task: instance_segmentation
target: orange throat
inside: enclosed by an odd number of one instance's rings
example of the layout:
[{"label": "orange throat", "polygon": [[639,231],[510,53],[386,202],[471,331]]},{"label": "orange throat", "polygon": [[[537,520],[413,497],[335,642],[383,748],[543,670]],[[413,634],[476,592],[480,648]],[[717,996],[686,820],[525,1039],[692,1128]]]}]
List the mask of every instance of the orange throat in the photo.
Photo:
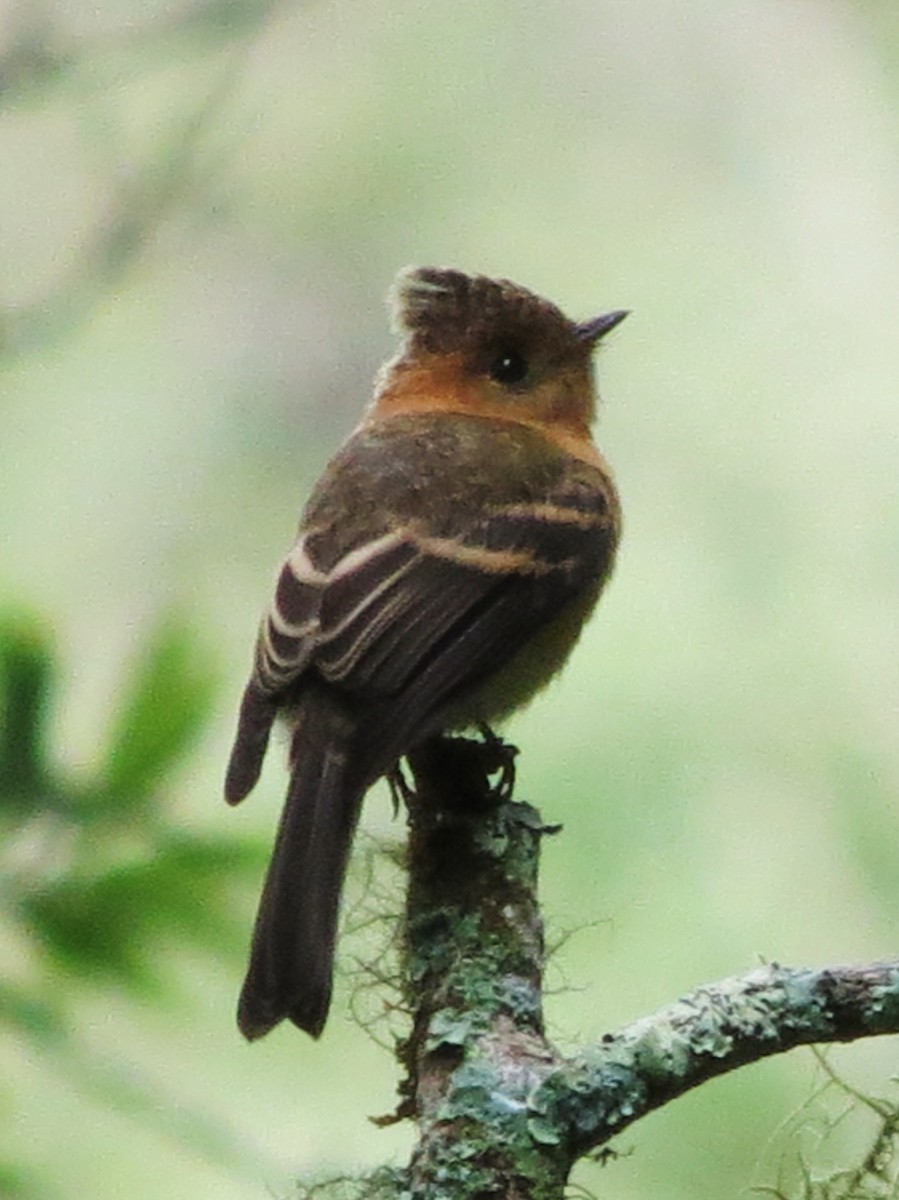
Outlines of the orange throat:
[{"label": "orange throat", "polygon": [[528,405],[494,393],[479,379],[466,376],[461,371],[454,355],[444,355],[439,361],[420,366],[394,366],[387,374],[361,424],[365,426],[400,415],[431,413],[440,414],[457,414],[521,425],[535,430],[572,457],[606,471],[608,466],[593,442],[590,428],[592,401],[576,394],[573,397],[560,389],[559,403],[553,404],[549,412],[533,411]]}]

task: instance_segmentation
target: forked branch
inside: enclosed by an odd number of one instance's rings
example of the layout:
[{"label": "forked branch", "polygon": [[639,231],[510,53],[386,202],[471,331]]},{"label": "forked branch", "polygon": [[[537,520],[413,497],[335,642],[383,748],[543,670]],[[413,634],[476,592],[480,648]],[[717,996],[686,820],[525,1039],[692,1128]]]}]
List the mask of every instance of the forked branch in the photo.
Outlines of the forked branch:
[{"label": "forked branch", "polygon": [[[604,1144],[638,1118],[713,1077],[796,1046],[899,1032],[899,961],[812,970],[769,965],[694,991],[656,1014],[609,1033],[574,1057],[563,1057],[545,1038],[542,1009],[543,936],[536,892],[540,840],[546,829],[533,807],[508,800],[511,761],[495,744],[445,739],[428,745],[410,760],[415,785],[410,797],[410,876],[406,924],[404,979],[414,1029],[400,1051],[407,1075],[400,1112],[417,1120],[420,1136],[412,1161],[409,1195],[428,1198],[561,1200],[570,1170],[579,1156]],[[499,770],[500,783],[491,787],[487,779]]]}]

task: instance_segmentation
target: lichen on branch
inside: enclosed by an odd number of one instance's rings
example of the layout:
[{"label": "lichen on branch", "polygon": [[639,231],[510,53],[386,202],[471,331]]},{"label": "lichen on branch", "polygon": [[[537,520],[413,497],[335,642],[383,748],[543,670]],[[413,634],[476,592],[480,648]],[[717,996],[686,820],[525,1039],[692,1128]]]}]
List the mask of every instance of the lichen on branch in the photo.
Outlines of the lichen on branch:
[{"label": "lichen on branch", "polygon": [[399,1050],[406,1073],[398,1115],[413,1117],[420,1132],[403,1196],[433,1200],[485,1200],[489,1198],[561,1200],[571,1168],[580,1156],[601,1147],[640,1117],[715,1076],[797,1046],[899,1032],[899,961],[812,970],[769,965],[698,989],[658,1012],[608,1034],[575,1056],[563,1057],[546,1038],[542,1013],[543,933],[537,898],[539,849],[547,828],[533,807],[511,801],[513,750],[497,742],[447,738],[431,741],[409,758],[413,784],[404,788],[409,808],[409,879],[405,925],[403,979],[413,1029]]}]

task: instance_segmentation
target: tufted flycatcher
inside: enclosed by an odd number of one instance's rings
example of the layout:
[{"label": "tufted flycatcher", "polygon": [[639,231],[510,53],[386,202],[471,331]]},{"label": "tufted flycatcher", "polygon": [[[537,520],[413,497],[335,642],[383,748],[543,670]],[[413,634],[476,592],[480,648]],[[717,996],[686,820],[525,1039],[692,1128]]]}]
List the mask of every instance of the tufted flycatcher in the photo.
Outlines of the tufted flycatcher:
[{"label": "tufted flycatcher", "polygon": [[620,508],[610,471],[590,437],[595,408],[592,354],[599,341],[628,315],[619,310],[577,324],[550,302],[511,282],[441,268],[415,267],[401,271],[392,290],[393,314],[403,344],[377,376],[374,395],[355,430],[326,467],[303,512],[296,542],[279,571],[272,601],[262,622],[227,774],[225,798],[235,805],[251,791],[258,778],[275,716],[283,716],[290,731],[290,784],[255,924],[249,967],[239,1002],[238,1025],[248,1039],[260,1038],[285,1018],[317,1038],[325,1024],[330,1002],[339,901],[353,834],[365,791],[414,747],[443,731],[499,720],[529,700],[561,668],[610,573],[619,536]]}]

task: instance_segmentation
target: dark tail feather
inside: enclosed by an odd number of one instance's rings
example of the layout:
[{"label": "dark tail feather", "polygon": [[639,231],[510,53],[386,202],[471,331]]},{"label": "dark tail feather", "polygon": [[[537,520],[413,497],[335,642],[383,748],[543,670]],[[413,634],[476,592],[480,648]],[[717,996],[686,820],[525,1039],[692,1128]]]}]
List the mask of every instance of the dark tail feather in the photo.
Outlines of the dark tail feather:
[{"label": "dark tail feather", "polygon": [[252,790],[258,780],[276,713],[276,705],[251,680],[244,692],[240,709],[238,728],[228,767],[225,788],[225,798],[229,804],[237,804]]},{"label": "dark tail feather", "polygon": [[238,1008],[238,1025],[248,1040],[260,1038],[286,1017],[316,1038],[322,1031],[330,1004],[334,953],[340,898],[350,847],[365,787],[351,763],[349,722],[325,696],[304,697],[292,751],[292,775],[254,930],[250,961]]}]

